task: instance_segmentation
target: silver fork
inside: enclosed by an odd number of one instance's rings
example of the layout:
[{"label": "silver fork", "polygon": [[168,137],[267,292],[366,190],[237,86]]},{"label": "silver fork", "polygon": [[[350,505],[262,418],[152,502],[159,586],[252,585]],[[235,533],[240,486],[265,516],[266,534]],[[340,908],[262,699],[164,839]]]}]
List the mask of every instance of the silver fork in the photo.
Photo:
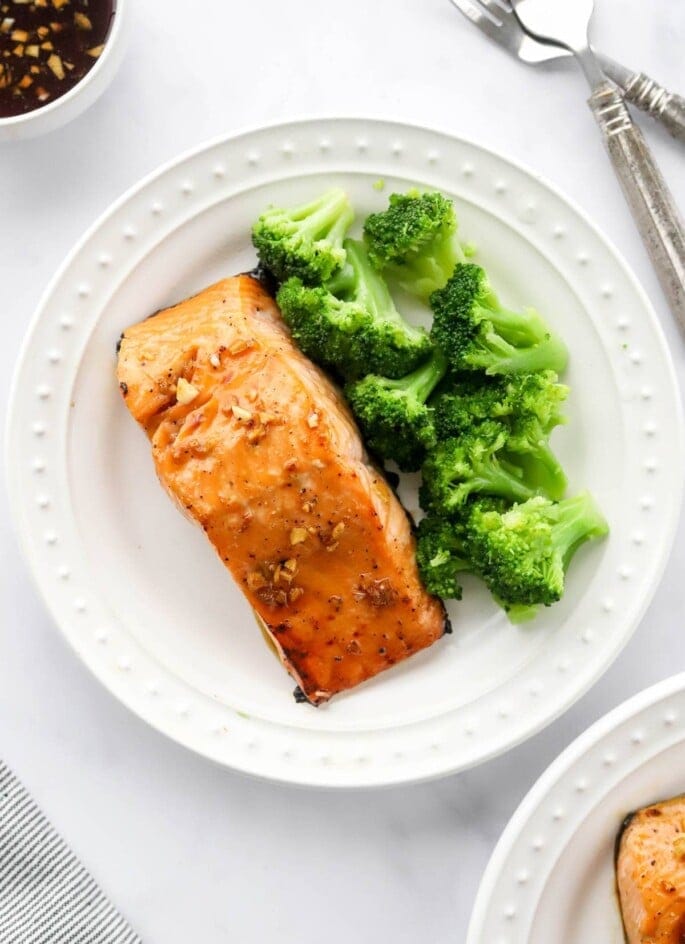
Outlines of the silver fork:
[{"label": "silver fork", "polygon": [[[529,64],[537,64],[571,56],[568,50],[539,41],[525,32],[509,0],[451,0],[454,6],[485,34],[518,58]],[[635,73],[606,56],[595,51],[603,71],[622,91],[624,98],[662,124],[675,139],[685,142],[685,98],[668,91],[644,73]]]},{"label": "silver fork", "polygon": [[629,111],[617,88],[605,76],[590,44],[590,30],[596,0],[511,0],[522,27],[538,40],[564,47],[572,52],[592,89],[588,104],[595,118],[614,169],[672,310],[685,331],[685,228],[676,205],[642,134],[633,122]]},{"label": "silver fork", "polygon": [[685,230],[678,209],[641,132],[633,122],[620,90],[607,78],[590,44],[588,33],[595,0],[451,0],[460,10],[467,3],[467,16],[494,39],[518,55],[521,47],[529,55],[536,55],[534,47],[524,43],[516,28],[533,42],[572,53],[583,70],[592,90],[588,103],[597,122],[614,169],[672,311],[685,332]]}]

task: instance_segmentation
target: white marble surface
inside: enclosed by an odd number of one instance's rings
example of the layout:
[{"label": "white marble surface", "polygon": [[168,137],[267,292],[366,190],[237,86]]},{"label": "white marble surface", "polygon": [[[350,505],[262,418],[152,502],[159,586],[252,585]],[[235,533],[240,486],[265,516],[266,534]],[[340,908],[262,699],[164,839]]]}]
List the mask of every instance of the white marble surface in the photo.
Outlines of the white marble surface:
[{"label": "white marble surface", "polygon": [[[10,533],[4,491],[0,501],[0,750],[148,944],[296,941],[300,944],[385,941],[434,944],[462,941],[479,878],[500,831],[533,780],[571,739],[623,698],[683,667],[682,614],[685,609],[685,529],[681,524],[677,546],[657,595],[634,639],[605,678],[565,717],[513,753],[466,774],[418,787],[346,795],[291,789],[248,780],[205,762],[155,734],[115,702],[76,660],[47,617]],[[623,252],[657,304],[681,373],[685,367],[683,342],[672,324],[584,103],[585,88],[568,63],[537,74],[487,44],[444,0],[350,0],[343,6],[324,0],[253,0],[249,5],[211,0],[146,0],[135,5],[133,38],[122,70],[105,96],[74,124],[43,139],[0,148],[0,297],[4,338],[0,348],[0,402],[6,403],[12,368],[29,318],[49,277],[77,237],[124,189],[165,160],[213,135],[262,122],[306,115],[364,114],[412,120],[470,137],[528,164],[560,186],[587,211]],[[599,0],[595,40],[604,49],[684,91],[685,6],[668,0]],[[681,205],[685,206],[685,152],[651,126],[649,139]]]}]

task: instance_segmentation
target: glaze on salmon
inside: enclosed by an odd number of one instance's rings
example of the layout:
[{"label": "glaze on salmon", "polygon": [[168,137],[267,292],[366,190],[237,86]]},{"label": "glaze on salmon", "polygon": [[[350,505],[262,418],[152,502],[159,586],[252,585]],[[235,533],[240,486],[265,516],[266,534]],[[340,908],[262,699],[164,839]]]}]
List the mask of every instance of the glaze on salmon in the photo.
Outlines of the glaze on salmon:
[{"label": "glaze on salmon", "polygon": [[685,797],[678,797],[640,810],[629,818],[619,839],[616,868],[619,896],[626,937],[628,944],[685,944]]},{"label": "glaze on salmon", "polygon": [[127,407],[149,436],[158,477],[183,512],[200,525],[266,627],[281,659],[310,703],[317,704],[378,674],[435,642],[446,630],[444,606],[421,587],[415,560],[414,542],[407,516],[383,477],[368,461],[358,432],[340,394],[322,372],[295,347],[273,300],[254,277],[240,276],[219,282],[191,298],[127,329],[121,339],[117,375]]}]

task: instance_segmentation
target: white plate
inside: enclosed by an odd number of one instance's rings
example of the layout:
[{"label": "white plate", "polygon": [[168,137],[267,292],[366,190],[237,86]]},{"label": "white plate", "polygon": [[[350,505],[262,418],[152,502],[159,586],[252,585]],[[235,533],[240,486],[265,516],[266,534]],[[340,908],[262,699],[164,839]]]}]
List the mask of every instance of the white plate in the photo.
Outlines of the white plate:
[{"label": "white plate", "polygon": [[[418,780],[465,768],[503,751],[538,730],[570,705],[607,668],[631,634],[654,591],[671,545],[681,491],[681,415],[672,366],[654,312],[625,265],[591,224],[558,193],[530,173],[471,143],[419,128],[368,120],[308,121],[258,130],[211,144],[159,171],[121,199],[82,240],[53,281],[31,327],[16,376],[8,436],[10,494],[27,557],[52,614],[77,652],[111,691],[148,722],[190,748],[240,770],[287,781],[332,786],[378,785]],[[114,347],[122,328],[221,277],[253,266],[249,225],[268,201],[295,202],[336,182],[348,189],[360,216],[384,204],[388,192],[417,184],[455,194],[464,238],[474,241],[507,302],[539,306],[570,344],[570,424],[555,435],[573,489],[587,486],[595,493],[613,528],[610,540],[583,549],[575,560],[564,601],[524,628],[512,628],[481,586],[468,584],[465,601],[453,609],[455,634],[397,668],[318,710],[293,702],[292,683],[263,643],[252,614],[201,534],[176,512],[155,480],[148,443],[125,410],[114,383]],[[381,177],[387,182],[385,195],[371,185]]]},{"label": "white plate", "polygon": [[622,822],[631,811],[685,792],[685,673],[661,682],[620,706],[583,734],[548,768],[517,810],[497,845],[480,886],[466,944],[601,944],[624,944],[614,878],[614,844]]}]

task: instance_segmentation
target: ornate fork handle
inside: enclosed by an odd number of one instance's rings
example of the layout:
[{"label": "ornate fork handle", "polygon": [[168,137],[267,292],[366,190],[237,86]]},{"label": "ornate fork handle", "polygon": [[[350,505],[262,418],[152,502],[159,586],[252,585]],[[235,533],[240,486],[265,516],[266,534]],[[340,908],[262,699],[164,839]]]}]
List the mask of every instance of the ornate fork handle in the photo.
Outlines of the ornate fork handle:
[{"label": "ornate fork handle", "polygon": [[672,310],[685,331],[685,230],[672,196],[638,127],[633,123],[630,113],[617,89],[608,81],[595,90],[589,100],[589,104],[601,131],[614,168]]},{"label": "ornate fork handle", "polygon": [[685,142],[685,98],[670,92],[644,73],[635,73],[624,86],[625,99],[644,111],[652,117],[663,124],[671,135],[678,140]]}]

